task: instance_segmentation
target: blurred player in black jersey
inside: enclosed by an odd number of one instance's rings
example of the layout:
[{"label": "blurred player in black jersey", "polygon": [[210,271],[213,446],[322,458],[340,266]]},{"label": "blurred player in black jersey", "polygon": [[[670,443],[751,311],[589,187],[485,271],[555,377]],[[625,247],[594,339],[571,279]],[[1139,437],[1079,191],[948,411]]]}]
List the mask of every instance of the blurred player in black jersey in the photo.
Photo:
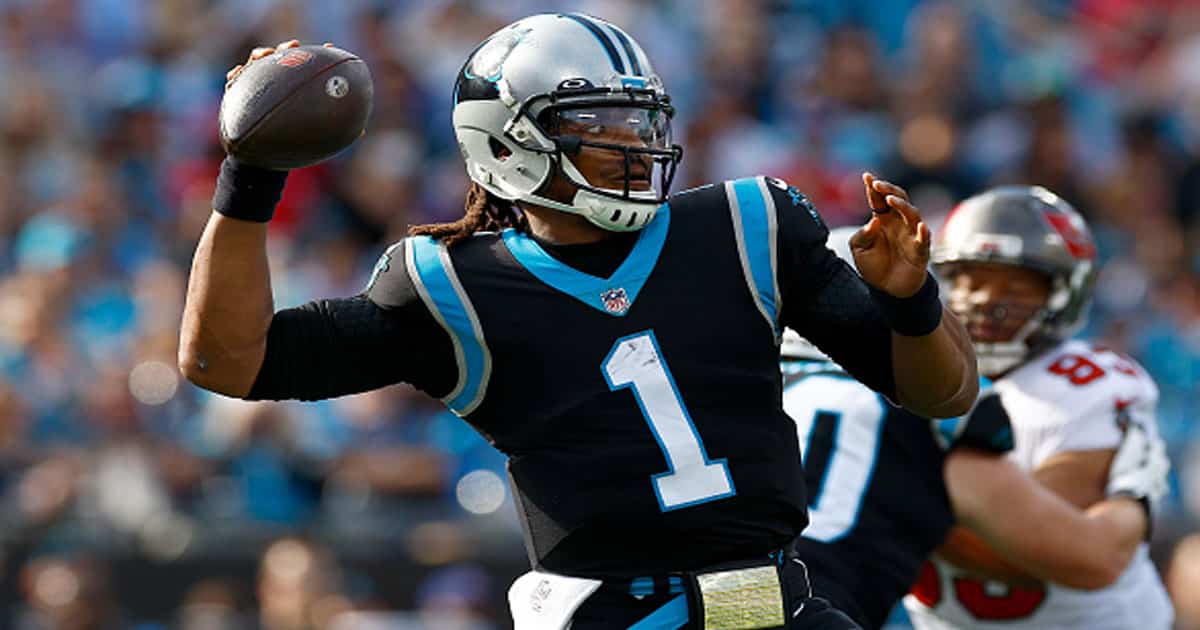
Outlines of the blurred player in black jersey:
[{"label": "blurred player in black jersey", "polygon": [[[1136,426],[1130,430],[1108,474],[1107,499],[1082,512],[1035,481],[1004,456],[1013,448],[1013,431],[999,395],[986,388],[966,416],[933,421],[892,406],[792,331],[786,331],[782,348],[785,411],[796,421],[809,493],[810,522],[797,545],[799,556],[809,566],[814,592],[867,628],[881,628],[893,607],[917,580],[923,561],[943,543],[955,523],[971,527],[1011,563],[1000,577],[1018,583],[1039,578],[1087,589],[1101,588],[1117,579],[1149,532],[1149,519],[1139,499],[1156,497],[1165,489],[1168,464],[1161,440]],[[830,233],[830,247],[847,259],[851,229],[841,228]]]},{"label": "blurred player in black jersey", "polygon": [[514,583],[509,596],[517,628],[716,627],[853,628],[855,624],[810,595],[805,573],[789,546],[809,520],[794,424],[782,410],[778,347],[784,325],[800,331],[873,390],[922,414],[947,418],[965,412],[979,389],[973,352],[962,327],[942,306],[927,267],[931,234],[901,188],[863,174],[872,220],[854,237],[859,276],[825,248],[827,227],[802,193],[777,180],[755,176],[666,196],[683,150],[671,142],[672,104],[640,45],[611,23],[579,14],[546,14],[523,19],[493,34],[471,53],[455,84],[453,122],[471,183],[465,217],[454,223],[419,227],[384,253],[362,294],[275,312],[268,280],[265,225],[286,176],[226,160],[218,183],[213,215],[196,250],[181,336],[181,368],[190,380],[213,391],[249,399],[324,399],[405,381],[440,399],[509,456],[510,480],[534,570]]}]

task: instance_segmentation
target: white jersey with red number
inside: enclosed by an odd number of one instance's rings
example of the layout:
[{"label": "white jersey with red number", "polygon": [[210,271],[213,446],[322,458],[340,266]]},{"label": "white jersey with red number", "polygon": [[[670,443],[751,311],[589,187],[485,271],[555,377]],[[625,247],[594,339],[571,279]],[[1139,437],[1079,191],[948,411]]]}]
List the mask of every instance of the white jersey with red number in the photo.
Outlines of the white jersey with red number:
[{"label": "white jersey with red number", "polygon": [[[1015,448],[1008,456],[1023,469],[1032,472],[1055,453],[1117,448],[1122,438],[1120,423],[1132,419],[1156,432],[1157,387],[1141,367],[1126,357],[1073,340],[1063,343],[998,380],[994,384],[1013,425]],[[1120,578],[1110,587],[1090,592],[1049,584],[1044,588],[1010,588],[1006,584],[971,578],[951,565],[935,559],[904,603],[917,630],[945,630],[965,628],[1063,630],[1169,630],[1173,616],[1172,607],[1161,581],[1148,556],[1147,546],[1143,543]]]}]

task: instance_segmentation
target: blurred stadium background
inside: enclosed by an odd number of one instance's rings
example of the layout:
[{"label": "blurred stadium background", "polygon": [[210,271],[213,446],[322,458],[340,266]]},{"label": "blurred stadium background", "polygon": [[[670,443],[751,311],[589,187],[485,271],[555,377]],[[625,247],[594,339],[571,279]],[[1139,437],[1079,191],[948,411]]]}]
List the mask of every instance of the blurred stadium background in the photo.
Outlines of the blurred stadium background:
[{"label": "blurred stadium background", "polygon": [[277,307],[360,291],[377,256],[411,224],[459,216],[465,179],[449,124],[452,77],[475,42],[514,18],[545,10],[584,10],[620,23],[645,45],[680,106],[675,128],[686,149],[677,188],[757,172],[786,178],[811,196],[832,225],[857,223],[864,215],[858,173],[866,167],[909,188],[934,227],[956,199],[1002,181],[1044,184],[1069,200],[1093,222],[1105,264],[1088,334],[1139,358],[1162,387],[1160,419],[1175,461],[1172,495],[1155,532],[1154,555],[1176,594],[1183,628],[1200,628],[1200,539],[1194,534],[1200,514],[1200,248],[1200,3],[1195,0],[922,1],[918,0],[633,1],[445,0],[1,0],[0,5],[0,486],[0,626],[20,629],[149,628],[508,628],[503,592],[527,563],[503,477],[503,457],[424,396],[400,387],[318,404],[246,404],[206,394],[181,380],[175,367],[178,324],[190,255],[206,217],[220,154],[214,122],[226,72],[253,47],[292,38],[336,42],[368,59],[376,80],[376,106],[367,136],[336,161],[292,174],[273,229],[272,258]]}]

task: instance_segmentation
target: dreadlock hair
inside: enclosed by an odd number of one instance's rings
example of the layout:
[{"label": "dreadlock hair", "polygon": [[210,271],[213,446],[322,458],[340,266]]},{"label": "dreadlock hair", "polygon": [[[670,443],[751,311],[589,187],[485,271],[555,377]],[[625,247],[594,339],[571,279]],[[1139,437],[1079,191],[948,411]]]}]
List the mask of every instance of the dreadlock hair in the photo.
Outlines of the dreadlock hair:
[{"label": "dreadlock hair", "polygon": [[465,215],[460,219],[453,222],[418,225],[410,227],[409,234],[413,236],[426,235],[443,242],[449,247],[468,238],[478,231],[498,231],[511,227],[524,232],[528,232],[528,220],[515,206],[511,201],[502,199],[494,195],[477,183],[472,182],[467,192],[465,203]]}]

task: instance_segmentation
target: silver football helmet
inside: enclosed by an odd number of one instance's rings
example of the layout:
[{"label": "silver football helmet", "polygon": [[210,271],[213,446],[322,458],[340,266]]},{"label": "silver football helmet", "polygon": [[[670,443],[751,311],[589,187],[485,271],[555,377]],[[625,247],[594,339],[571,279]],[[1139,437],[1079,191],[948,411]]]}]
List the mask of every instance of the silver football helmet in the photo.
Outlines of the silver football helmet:
[{"label": "silver football helmet", "polygon": [[[541,14],[522,19],[493,34],[473,51],[459,73],[454,92],[453,126],[471,179],[499,198],[531,203],[584,216],[595,225],[611,231],[634,231],[646,226],[665,199],[683,150],[671,142],[670,120],[674,112],[660,78],[654,72],[644,50],[621,29],[608,22],[582,14]],[[584,148],[618,153],[625,164],[623,188],[603,188],[588,181],[572,159]],[[564,175],[579,189],[568,204],[538,194],[556,172]],[[629,144],[599,141],[570,130],[617,131]],[[632,189],[631,180],[651,181],[647,191]]]},{"label": "silver football helmet", "polygon": [[956,264],[966,262],[996,263],[1034,270],[1048,275],[1051,281],[1051,292],[1044,306],[1029,317],[1009,341],[994,343],[974,342],[981,374],[1000,374],[1022,363],[1035,352],[1074,334],[1085,325],[1096,274],[1096,247],[1086,222],[1070,204],[1043,187],[1006,186],[992,189],[965,200],[953,209],[934,241],[931,256],[932,265],[943,278],[949,277]]}]

